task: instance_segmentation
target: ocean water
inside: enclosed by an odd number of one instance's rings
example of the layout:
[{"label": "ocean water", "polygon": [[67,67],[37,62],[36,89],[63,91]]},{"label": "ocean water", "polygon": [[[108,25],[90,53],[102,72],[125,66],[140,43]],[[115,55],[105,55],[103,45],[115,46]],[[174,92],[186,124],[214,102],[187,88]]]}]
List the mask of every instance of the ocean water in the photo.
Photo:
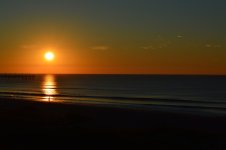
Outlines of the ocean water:
[{"label": "ocean water", "polygon": [[55,102],[75,104],[78,103],[115,106],[122,107],[128,107],[152,109],[155,108],[168,108],[194,111],[195,110],[216,111],[226,112],[226,76],[209,76],[161,75],[0,75],[0,97],[9,97],[16,100],[21,99],[46,102]]}]

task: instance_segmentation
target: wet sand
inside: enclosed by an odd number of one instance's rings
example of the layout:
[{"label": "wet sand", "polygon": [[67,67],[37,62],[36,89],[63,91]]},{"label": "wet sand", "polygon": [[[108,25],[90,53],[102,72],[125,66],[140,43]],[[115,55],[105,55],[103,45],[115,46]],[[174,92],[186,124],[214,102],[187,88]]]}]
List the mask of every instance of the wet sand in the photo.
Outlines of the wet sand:
[{"label": "wet sand", "polygon": [[0,148],[3,149],[33,148],[42,149],[51,149],[58,148],[63,149],[76,148],[97,148],[101,149],[120,148],[146,148],[150,149],[156,147],[160,149],[178,148],[183,149],[222,149],[226,148],[226,115],[202,115],[195,113],[171,112],[160,110],[148,110],[125,108],[121,108],[84,104],[77,104],[72,105],[66,104],[49,103],[26,101],[21,99],[0,98],[0,131],[1,135]]}]

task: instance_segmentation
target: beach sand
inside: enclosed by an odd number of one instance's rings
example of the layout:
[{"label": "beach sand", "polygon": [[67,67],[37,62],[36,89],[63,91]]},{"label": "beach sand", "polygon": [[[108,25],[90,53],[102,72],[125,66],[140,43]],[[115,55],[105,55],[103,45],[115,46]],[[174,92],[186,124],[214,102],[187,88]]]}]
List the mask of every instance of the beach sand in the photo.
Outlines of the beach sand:
[{"label": "beach sand", "polygon": [[224,149],[226,146],[226,116],[222,115],[202,115],[194,113],[171,112],[160,110],[148,110],[125,108],[110,107],[98,105],[84,104],[65,104],[36,102],[19,99],[0,98],[0,132],[1,134],[0,149],[36,149],[52,149],[56,148],[60,149],[79,148],[97,148],[101,149],[120,148],[138,148],[140,149],[145,147],[149,149],[156,147],[160,149],[178,148],[183,149]]}]

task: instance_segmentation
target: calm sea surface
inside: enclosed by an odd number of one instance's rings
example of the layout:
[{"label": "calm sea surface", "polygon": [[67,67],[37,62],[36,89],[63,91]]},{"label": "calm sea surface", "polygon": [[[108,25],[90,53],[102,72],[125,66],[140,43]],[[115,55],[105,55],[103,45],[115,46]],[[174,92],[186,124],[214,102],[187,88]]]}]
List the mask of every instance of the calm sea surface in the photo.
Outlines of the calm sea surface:
[{"label": "calm sea surface", "polygon": [[24,99],[38,101],[49,102],[78,103],[113,105],[123,107],[146,107],[144,108],[153,107],[164,107],[182,109],[189,109],[194,110],[194,109],[226,111],[226,76],[172,76],[150,75],[0,75],[0,97],[9,97],[15,99]]}]

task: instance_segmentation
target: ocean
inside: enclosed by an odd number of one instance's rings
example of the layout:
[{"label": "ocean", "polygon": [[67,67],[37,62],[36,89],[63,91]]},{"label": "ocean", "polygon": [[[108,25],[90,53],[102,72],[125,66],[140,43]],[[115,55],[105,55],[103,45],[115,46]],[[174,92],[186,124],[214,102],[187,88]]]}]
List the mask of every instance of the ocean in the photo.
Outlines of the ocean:
[{"label": "ocean", "polygon": [[226,113],[226,76],[215,76],[193,75],[17,75],[6,75],[2,74],[0,77],[0,98],[20,99],[56,103],[99,105],[105,105],[115,107],[126,107],[146,109],[158,109],[177,110],[191,112],[199,111],[213,113]]}]

